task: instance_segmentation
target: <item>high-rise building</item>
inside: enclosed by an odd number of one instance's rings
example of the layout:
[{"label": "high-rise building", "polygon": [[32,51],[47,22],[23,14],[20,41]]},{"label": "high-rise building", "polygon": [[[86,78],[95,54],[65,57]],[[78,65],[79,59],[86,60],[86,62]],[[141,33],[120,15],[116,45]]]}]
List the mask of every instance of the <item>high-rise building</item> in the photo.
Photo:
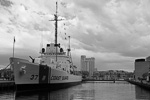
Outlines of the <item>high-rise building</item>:
[{"label": "high-rise building", "polygon": [[86,71],[89,72],[89,78],[92,78],[94,72],[95,66],[95,58],[94,57],[88,58],[87,59],[85,55],[82,55],[81,58],[81,69],[82,71]]},{"label": "high-rise building", "polygon": [[135,76],[135,80],[137,81],[140,79],[138,78],[143,78],[143,76],[144,74],[149,72],[150,64],[149,58],[150,58],[150,57],[148,57],[145,59],[136,59],[135,62],[135,71],[134,72]]},{"label": "high-rise building", "polygon": [[86,56],[82,55],[81,58],[81,67],[80,65],[81,71],[87,71],[85,64],[85,62]]}]

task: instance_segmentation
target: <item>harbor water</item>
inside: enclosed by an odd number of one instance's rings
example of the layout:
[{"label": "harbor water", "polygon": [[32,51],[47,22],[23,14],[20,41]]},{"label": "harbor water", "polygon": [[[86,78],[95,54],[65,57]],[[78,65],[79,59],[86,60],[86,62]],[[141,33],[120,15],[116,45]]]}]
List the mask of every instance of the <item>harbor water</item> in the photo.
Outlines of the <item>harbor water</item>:
[{"label": "harbor water", "polygon": [[71,87],[66,89],[62,89],[57,91],[49,92],[45,91],[33,92],[22,92],[5,90],[0,92],[0,100],[150,100],[150,91],[148,91],[137,86],[136,86],[124,81],[112,82],[106,82],[97,81],[93,82],[86,82],[76,86]]}]

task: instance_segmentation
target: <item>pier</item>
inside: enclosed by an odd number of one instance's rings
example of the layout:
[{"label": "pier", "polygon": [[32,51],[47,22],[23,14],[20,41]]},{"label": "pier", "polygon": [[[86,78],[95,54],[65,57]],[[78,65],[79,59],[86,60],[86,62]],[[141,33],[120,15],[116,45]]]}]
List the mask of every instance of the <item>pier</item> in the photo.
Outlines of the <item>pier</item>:
[{"label": "pier", "polygon": [[150,90],[150,83],[139,82],[135,81],[128,80],[129,83],[139,86],[142,88],[149,90]]},{"label": "pier", "polygon": [[15,85],[14,81],[2,80],[0,80],[0,90],[5,90],[9,89],[14,90],[15,89]]},{"label": "pier", "polygon": [[113,81],[111,82],[120,81],[127,81],[125,80],[102,80],[90,79],[82,79],[83,83],[85,81]]}]

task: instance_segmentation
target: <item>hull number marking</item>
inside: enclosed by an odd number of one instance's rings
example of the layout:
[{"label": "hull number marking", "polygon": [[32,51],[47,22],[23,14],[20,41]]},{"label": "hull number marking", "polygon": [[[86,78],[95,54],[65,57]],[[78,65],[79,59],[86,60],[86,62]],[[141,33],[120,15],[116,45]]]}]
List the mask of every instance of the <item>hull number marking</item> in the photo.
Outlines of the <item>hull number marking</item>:
[{"label": "hull number marking", "polygon": [[31,75],[30,80],[37,80],[38,76],[39,75]]}]

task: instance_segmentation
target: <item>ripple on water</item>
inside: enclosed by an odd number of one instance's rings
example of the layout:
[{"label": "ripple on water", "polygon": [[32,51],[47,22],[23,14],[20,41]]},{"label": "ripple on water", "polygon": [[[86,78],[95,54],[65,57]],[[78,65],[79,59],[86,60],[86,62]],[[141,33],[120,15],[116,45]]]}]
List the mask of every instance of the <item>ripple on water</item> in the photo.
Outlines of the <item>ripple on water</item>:
[{"label": "ripple on water", "polygon": [[80,85],[74,86],[69,88],[63,89],[57,91],[49,92],[45,91],[41,91],[37,93],[29,93],[27,92],[18,94],[18,92],[6,92],[0,93],[0,100],[150,100],[150,92],[143,89],[137,86],[130,84],[126,82],[115,82],[117,83],[109,82],[86,82],[88,83],[83,83]]},{"label": "ripple on water", "polygon": [[14,93],[16,92],[12,91],[8,91],[10,92],[0,92],[0,100],[15,100],[15,96]]}]

